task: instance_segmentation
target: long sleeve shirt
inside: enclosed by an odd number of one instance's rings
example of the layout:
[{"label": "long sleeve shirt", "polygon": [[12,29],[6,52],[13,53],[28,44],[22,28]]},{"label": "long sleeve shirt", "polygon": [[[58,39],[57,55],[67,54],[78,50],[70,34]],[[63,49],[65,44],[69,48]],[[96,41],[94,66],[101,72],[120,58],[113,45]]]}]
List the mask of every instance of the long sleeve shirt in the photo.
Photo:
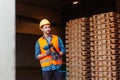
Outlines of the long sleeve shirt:
[{"label": "long sleeve shirt", "polygon": [[[42,71],[47,71],[59,69],[61,66],[62,65],[52,65],[54,64],[51,65],[47,67],[42,68]],[[63,52],[64,55],[65,53],[65,48],[62,40],[59,36],[58,39],[58,46],[61,52]],[[36,59],[38,59],[38,55],[41,54],[39,42],[38,44],[38,40],[35,45],[35,55]],[[51,37],[46,40],[49,42],[50,42],[50,39]]]}]

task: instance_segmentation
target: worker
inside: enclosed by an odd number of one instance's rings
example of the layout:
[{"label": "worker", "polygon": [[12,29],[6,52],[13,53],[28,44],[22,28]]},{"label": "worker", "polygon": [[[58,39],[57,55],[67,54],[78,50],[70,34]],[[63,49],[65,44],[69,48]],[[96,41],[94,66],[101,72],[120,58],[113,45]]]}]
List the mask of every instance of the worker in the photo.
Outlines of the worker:
[{"label": "worker", "polygon": [[40,23],[39,27],[42,32],[43,32],[43,36],[38,39],[35,45],[35,52],[36,60],[37,58],[40,62],[40,66],[41,64],[42,70],[43,80],[52,80],[54,77],[54,80],[64,80],[63,77],[63,76],[62,72],[58,71],[61,69],[62,62],[62,58],[61,55],[62,57],[65,53],[65,48],[62,40],[59,36],[51,34],[51,24],[49,20],[45,19],[44,19],[40,21]]}]

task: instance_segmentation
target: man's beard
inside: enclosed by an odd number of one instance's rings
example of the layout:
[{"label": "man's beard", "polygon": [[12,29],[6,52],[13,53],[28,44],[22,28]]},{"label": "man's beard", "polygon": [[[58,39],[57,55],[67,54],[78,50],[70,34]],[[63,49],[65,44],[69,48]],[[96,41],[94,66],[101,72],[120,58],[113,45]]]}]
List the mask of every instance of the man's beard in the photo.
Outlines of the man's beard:
[{"label": "man's beard", "polygon": [[47,31],[44,33],[49,34],[51,33],[51,31]]}]

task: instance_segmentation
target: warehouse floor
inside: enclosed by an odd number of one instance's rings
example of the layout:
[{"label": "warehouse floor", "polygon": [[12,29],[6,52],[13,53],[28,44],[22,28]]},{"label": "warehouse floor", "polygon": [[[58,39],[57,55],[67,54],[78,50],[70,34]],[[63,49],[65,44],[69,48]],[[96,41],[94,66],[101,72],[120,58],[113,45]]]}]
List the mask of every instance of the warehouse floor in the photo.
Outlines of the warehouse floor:
[{"label": "warehouse floor", "polygon": [[39,68],[34,69],[36,68],[20,68],[18,69],[17,67],[16,72],[16,80],[42,80],[41,70],[40,72]]}]

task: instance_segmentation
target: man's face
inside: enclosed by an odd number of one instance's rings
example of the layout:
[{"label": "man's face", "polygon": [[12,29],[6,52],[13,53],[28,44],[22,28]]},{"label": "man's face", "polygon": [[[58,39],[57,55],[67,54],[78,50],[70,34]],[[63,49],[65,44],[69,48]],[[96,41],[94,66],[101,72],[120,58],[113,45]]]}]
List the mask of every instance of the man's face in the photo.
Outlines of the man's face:
[{"label": "man's face", "polygon": [[41,30],[42,30],[42,32],[46,34],[50,34],[51,33],[51,29],[50,25],[44,25]]}]

